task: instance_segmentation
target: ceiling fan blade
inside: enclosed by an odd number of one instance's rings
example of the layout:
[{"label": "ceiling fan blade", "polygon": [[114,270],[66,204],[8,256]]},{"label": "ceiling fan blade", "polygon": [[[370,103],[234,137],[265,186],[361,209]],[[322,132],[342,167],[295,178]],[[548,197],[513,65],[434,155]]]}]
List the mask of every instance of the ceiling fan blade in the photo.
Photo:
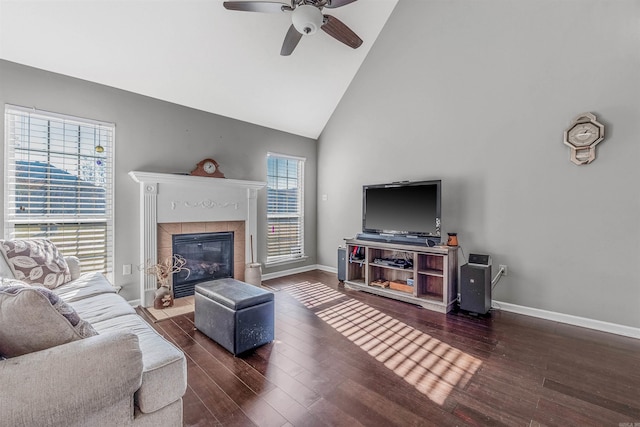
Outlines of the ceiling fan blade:
[{"label": "ceiling fan blade", "polygon": [[356,1],[358,0],[329,0],[327,4],[323,7],[330,8],[337,8],[351,3]]},{"label": "ceiling fan blade", "polygon": [[283,12],[281,11],[286,10],[282,8],[291,8],[288,4],[276,2],[247,1],[226,1],[222,3],[227,10],[241,11],[274,13]]},{"label": "ceiling fan blade", "polygon": [[354,49],[358,48],[364,42],[353,31],[338,19],[329,15],[324,15],[324,23],[320,28],[337,40]]},{"label": "ceiling fan blade", "polygon": [[289,56],[293,51],[296,47],[303,35],[297,31],[293,25],[291,25],[285,37],[281,50],[280,55],[285,56]]}]

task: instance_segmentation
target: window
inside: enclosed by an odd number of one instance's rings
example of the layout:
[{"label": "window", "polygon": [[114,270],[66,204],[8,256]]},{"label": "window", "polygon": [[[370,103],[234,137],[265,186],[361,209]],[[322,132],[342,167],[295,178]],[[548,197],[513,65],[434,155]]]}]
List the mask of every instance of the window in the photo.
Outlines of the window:
[{"label": "window", "polygon": [[267,237],[267,264],[304,258],[304,215],[303,208],[304,200],[303,193],[304,159],[300,158],[269,153],[267,157],[267,224],[268,228]]},{"label": "window", "polygon": [[111,273],[113,240],[112,165],[113,153],[114,125],[13,106],[5,106],[5,220],[4,235],[8,239],[45,238],[53,241],[64,256],[78,256],[83,272],[96,271]]}]

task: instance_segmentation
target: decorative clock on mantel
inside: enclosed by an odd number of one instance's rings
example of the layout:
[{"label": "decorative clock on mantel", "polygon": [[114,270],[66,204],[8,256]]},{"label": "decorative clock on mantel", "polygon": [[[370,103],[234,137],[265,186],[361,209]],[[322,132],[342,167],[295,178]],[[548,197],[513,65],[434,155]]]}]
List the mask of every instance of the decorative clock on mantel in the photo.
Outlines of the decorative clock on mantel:
[{"label": "decorative clock on mantel", "polygon": [[225,178],[224,174],[219,170],[219,164],[213,159],[208,158],[201,161],[197,164],[195,169],[189,175],[196,176],[212,177],[221,178]]}]

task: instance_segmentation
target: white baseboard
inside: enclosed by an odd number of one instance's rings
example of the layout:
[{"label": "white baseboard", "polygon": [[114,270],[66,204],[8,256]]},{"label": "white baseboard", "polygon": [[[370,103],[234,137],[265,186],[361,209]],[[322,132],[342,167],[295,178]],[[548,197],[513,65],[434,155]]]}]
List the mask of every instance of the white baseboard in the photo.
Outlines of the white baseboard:
[{"label": "white baseboard", "polygon": [[[572,325],[638,339],[640,339],[640,328],[636,328],[612,323],[555,312],[508,303],[494,300],[492,304],[493,308],[505,311]],[[333,267],[315,264],[261,275],[263,280],[267,280],[315,270],[320,270],[332,273],[337,274],[337,268]],[[140,299],[128,301],[130,305],[136,306],[140,305]]]},{"label": "white baseboard", "polygon": [[136,307],[140,305],[141,304],[141,300],[139,299],[134,299],[136,300],[131,300],[127,301],[131,306]]},{"label": "white baseboard", "polygon": [[640,339],[640,328],[636,328],[602,321],[555,312],[508,303],[494,300],[491,307],[501,310],[543,319],[591,329],[615,334],[633,338]]},{"label": "white baseboard", "polygon": [[318,265],[316,266],[318,270],[326,271],[327,272],[337,274],[337,268],[328,266],[320,265]]},{"label": "white baseboard", "polygon": [[286,276],[294,274],[306,272],[321,269],[319,265],[309,265],[306,266],[284,270],[266,274],[262,274],[262,280],[267,280]]},{"label": "white baseboard", "polygon": [[[510,312],[572,325],[633,338],[640,339],[640,328],[636,328],[612,323],[555,312],[539,309],[498,301],[493,301],[492,307]],[[337,274],[337,268],[320,265],[316,265],[317,269]]]}]

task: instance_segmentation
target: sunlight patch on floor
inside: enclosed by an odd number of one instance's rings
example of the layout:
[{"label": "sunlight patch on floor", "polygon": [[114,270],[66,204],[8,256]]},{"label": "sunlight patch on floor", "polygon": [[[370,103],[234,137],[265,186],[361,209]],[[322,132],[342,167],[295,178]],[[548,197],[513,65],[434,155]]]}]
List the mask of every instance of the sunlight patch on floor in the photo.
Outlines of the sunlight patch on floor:
[{"label": "sunlight patch on floor", "polygon": [[442,405],[455,387],[462,388],[479,368],[481,364],[480,360],[459,350],[361,302],[353,299],[321,283],[305,282],[288,286],[283,289],[308,308],[313,309],[316,315],[422,393],[435,403]]},{"label": "sunlight patch on floor", "polygon": [[297,288],[301,285],[292,285],[285,288],[288,292],[301,302],[308,308],[313,308],[322,304],[344,297],[344,295],[338,292],[330,293],[319,287],[307,287]]}]

